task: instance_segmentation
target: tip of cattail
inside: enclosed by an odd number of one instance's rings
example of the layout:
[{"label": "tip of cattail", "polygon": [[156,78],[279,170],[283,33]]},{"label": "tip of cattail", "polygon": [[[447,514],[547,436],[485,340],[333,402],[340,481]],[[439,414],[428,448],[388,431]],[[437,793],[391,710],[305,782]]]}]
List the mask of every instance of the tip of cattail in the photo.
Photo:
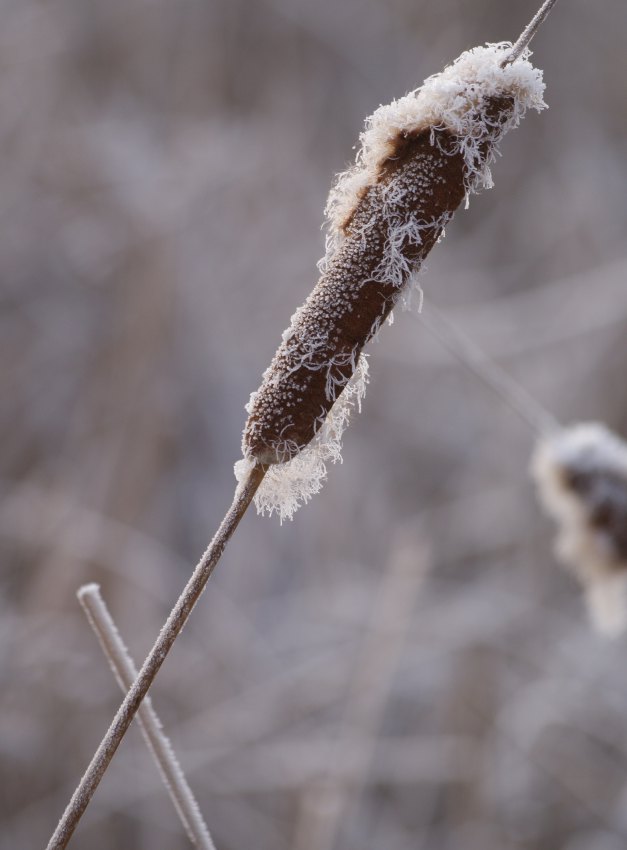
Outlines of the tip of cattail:
[{"label": "tip of cattail", "polygon": [[555,549],[557,558],[573,571],[585,589],[588,608],[594,623],[601,632],[611,635],[622,633],[627,625],[627,444],[603,425],[598,423],[585,423],[569,427],[541,440],[537,446],[532,459],[531,471],[537,485],[540,499],[547,513],[558,525]]},{"label": "tip of cattail", "polygon": [[78,590],[76,595],[79,601],[82,601],[86,597],[99,594],[100,589],[100,585],[96,583],[92,582],[81,586]]},{"label": "tip of cattail", "polygon": [[482,150],[482,144],[489,127],[481,126],[484,118],[482,104],[493,98],[511,97],[511,108],[501,134],[517,126],[527,109],[543,110],[546,106],[543,97],[545,88],[542,71],[533,67],[529,60],[530,52],[527,48],[514,62],[504,65],[503,60],[513,48],[510,41],[476,47],[463,53],[442,71],[427,78],[421,87],[400,98],[380,107],[367,119],[365,128],[360,137],[361,147],[354,167],[340,175],[329,197],[326,210],[330,233],[341,233],[355,206],[367,186],[375,182],[382,163],[393,154],[399,136],[415,134],[429,128],[438,127],[459,138],[466,167],[467,194],[492,186],[490,169]]}]

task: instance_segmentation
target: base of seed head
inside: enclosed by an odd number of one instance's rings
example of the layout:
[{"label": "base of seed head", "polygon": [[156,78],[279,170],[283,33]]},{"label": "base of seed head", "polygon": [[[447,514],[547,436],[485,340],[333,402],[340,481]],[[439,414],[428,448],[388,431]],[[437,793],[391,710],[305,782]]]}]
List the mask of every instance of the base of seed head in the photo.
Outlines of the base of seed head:
[{"label": "base of seed head", "polygon": [[472,193],[492,185],[489,166],[505,133],[517,125],[527,109],[544,109],[542,74],[528,62],[528,50],[512,64],[501,64],[512,45],[505,43],[469,50],[438,75],[428,78],[421,88],[376,111],[367,121],[355,166],[339,176],[327,203],[328,230],[326,255],[319,265],[322,276],[304,305],[296,311],[258,391],[251,395],[243,440],[244,459],[235,468],[239,479],[254,462],[270,467],[255,499],[258,510],[278,513],[283,519],[319,489],[326,474],[326,462],[339,460],[339,440],[350,413],[365,391],[363,347],[373,338],[394,307],[408,295],[418,270],[462,200]]},{"label": "base of seed head", "polygon": [[573,571],[585,589],[587,602],[593,621],[600,631],[610,634],[622,633],[627,625],[627,444],[601,424],[587,423],[570,427],[540,441],[534,453],[531,470],[538,487],[540,499],[546,511],[557,524],[556,557]]}]

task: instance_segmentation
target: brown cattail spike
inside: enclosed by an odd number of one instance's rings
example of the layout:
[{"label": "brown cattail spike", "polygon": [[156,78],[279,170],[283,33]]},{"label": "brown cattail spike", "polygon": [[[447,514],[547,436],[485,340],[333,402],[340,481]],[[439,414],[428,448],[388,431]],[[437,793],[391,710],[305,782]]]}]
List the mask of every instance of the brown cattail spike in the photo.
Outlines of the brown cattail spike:
[{"label": "brown cattail spike", "polygon": [[377,110],[368,121],[355,167],[340,177],[330,196],[327,211],[329,219],[328,252],[321,266],[322,276],[303,306],[295,313],[258,391],[251,396],[243,441],[244,468],[255,462],[271,467],[256,500],[258,508],[279,511],[282,516],[290,515],[298,504],[316,492],[325,473],[324,461],[339,458],[339,439],[353,402],[363,394],[366,367],[362,350],[400,300],[407,297],[410,282],[464,197],[491,183],[489,166],[501,137],[520,120],[527,108],[543,109],[541,74],[529,64],[526,55],[504,67],[502,60],[512,46],[508,43],[470,50],[439,75],[429,78],[421,89]]},{"label": "brown cattail spike", "polygon": [[[264,384],[252,403],[244,440],[247,454],[266,464],[287,462],[308,444],[353,373],[362,349],[395,305],[412,270],[428,253],[442,232],[443,226],[465,195],[463,176],[464,164],[461,154],[444,152],[453,148],[445,133],[439,133],[440,146],[432,145],[428,130],[415,136],[397,139],[398,153],[382,164],[380,181],[368,189],[344,227],[346,238],[313,291],[294,319],[288,335],[280,347],[264,377]],[[400,284],[377,278],[392,238],[391,223],[401,218],[409,222],[412,216],[421,221],[420,243],[409,234],[395,247],[406,261],[405,278]]]}]

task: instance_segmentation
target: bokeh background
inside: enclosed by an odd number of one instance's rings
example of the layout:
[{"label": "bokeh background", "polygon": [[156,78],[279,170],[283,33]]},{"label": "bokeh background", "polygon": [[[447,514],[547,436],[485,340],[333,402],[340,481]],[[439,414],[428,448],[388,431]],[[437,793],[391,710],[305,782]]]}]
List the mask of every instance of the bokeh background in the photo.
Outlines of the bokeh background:
[{"label": "bokeh background", "polygon": [[[0,436],[0,790],[1,850],[43,847],[121,698],[74,595],[81,583],[97,580],[135,660],[142,658],[230,501],[246,403],[293,312],[316,280],[315,262],[323,252],[322,211],[332,175],[348,164],[365,115],[410,89],[474,44],[515,38],[535,10],[536,0],[108,0],[2,0],[0,36]],[[343,464],[332,468],[323,492],[282,527],[276,519],[247,515],[152,692],[220,850],[617,850],[627,845],[627,684],[624,640],[606,641],[592,632],[575,582],[553,562],[551,524],[540,514],[527,471],[534,435],[497,397],[445,351],[414,315],[401,312],[371,348],[371,383],[363,411],[346,433]],[[423,288],[459,327],[564,422],[598,418],[627,436],[627,53],[625,0],[562,0],[534,42],[536,61],[545,71],[549,112],[530,116],[504,143],[494,170],[496,186],[459,213],[428,262]],[[78,849],[175,850],[189,846],[136,728],[130,730],[71,844]]]}]

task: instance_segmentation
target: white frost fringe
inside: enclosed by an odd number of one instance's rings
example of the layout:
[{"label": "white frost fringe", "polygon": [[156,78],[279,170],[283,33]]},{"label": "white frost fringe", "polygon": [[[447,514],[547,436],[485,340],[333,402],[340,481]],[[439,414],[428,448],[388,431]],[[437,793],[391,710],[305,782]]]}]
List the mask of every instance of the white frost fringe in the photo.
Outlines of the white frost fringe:
[{"label": "white frost fringe", "polygon": [[[366,355],[361,354],[355,372],[326,417],[314,439],[288,462],[270,466],[255,496],[255,503],[258,513],[271,515],[276,511],[282,523],[284,519],[292,519],[296,510],[320,491],[327,474],[327,462],[341,462],[341,437],[349,421],[352,410],[356,407],[360,411],[368,380],[368,367]],[[237,481],[241,482],[254,463],[245,457],[236,463],[234,468]]]},{"label": "white frost fringe", "polygon": [[[592,524],[590,514],[592,498],[601,498],[615,502],[622,511],[627,503],[627,445],[603,425],[596,423],[585,423],[568,428],[540,441],[532,459],[531,472],[538,487],[540,500],[547,512],[557,523],[558,531],[555,546],[556,557],[572,570],[584,587],[587,605],[593,622],[599,631],[609,636],[619,635],[627,627],[627,563],[621,555],[616,553],[607,531]],[[612,476],[613,485],[597,487],[597,492],[591,491],[588,502],[585,494],[575,490],[569,478],[574,475],[583,475],[593,482],[596,475],[601,483],[603,476]]]}]

